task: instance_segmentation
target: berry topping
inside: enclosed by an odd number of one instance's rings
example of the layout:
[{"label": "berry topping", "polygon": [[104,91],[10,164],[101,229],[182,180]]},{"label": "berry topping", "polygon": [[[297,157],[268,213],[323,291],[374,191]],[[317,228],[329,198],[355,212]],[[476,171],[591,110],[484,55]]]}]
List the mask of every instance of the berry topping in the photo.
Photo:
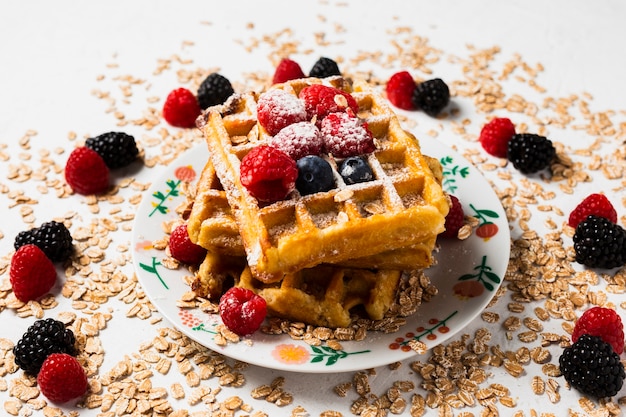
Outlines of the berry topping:
[{"label": "berry topping", "polygon": [[55,266],[40,248],[33,244],[26,244],[18,249],[12,256],[10,266],[10,282],[15,295],[21,302],[27,302],[38,298],[48,293],[55,283],[57,278]]},{"label": "berry topping", "polygon": [[176,127],[187,128],[195,127],[195,122],[197,118],[201,113],[201,109],[197,99],[191,91],[181,87],[170,92],[165,101],[162,111],[164,119],[171,125]]},{"label": "berry topping", "polygon": [[578,224],[573,238],[576,262],[580,263],[592,268],[604,268],[608,269],[623,266],[626,262],[626,230],[620,226],[603,217],[591,215]]},{"label": "berry topping", "polygon": [[74,333],[61,322],[52,318],[35,321],[27,330],[14,347],[13,350],[16,365],[27,373],[34,375],[38,373],[43,362],[51,353],[66,353],[72,355],[76,355],[75,340]]},{"label": "berry topping", "polygon": [[85,370],[75,357],[64,353],[52,353],[42,364],[41,369],[37,377],[37,383],[42,394],[49,400],[54,403],[61,404],[81,396],[86,393],[88,386],[88,380]]},{"label": "berry topping", "polygon": [[262,202],[274,202],[284,199],[295,187],[295,183],[298,173],[296,162],[283,152],[275,148],[266,145],[262,145],[252,149],[242,160],[240,167],[240,172],[241,182],[251,195],[258,200]]},{"label": "berry topping", "polygon": [[565,348],[559,359],[560,370],[566,381],[572,386],[581,392],[599,399],[613,396],[619,392],[626,377],[626,373],[618,355],[613,350],[610,344],[603,341],[599,336],[583,335],[570,347]]},{"label": "berry topping", "polygon": [[439,78],[437,78],[418,83],[413,93],[412,99],[414,107],[423,111],[430,116],[437,116],[448,104],[450,100],[450,93],[447,84]]},{"label": "berry topping", "polygon": [[268,139],[268,145],[279,149],[289,155],[292,159],[297,160],[308,155],[315,155],[320,154],[323,144],[323,140],[320,132],[315,124],[308,122],[299,122],[287,126],[274,136]]},{"label": "berry topping", "polygon": [[624,351],[624,328],[621,318],[614,309],[597,306],[586,310],[576,322],[572,335],[572,342],[576,342],[582,335],[587,334],[600,337],[604,341],[610,344],[615,352],[619,355]]},{"label": "berry topping", "polygon": [[134,161],[139,153],[134,137],[123,132],[108,132],[92,138],[88,138],[85,143],[85,146],[97,152],[103,159],[109,169],[114,169],[124,167],[128,165]]},{"label": "berry topping", "polygon": [[260,95],[257,104],[257,117],[259,122],[268,133],[269,135],[273,136],[280,132],[283,128],[289,125],[307,120],[307,114],[304,103],[302,100],[283,90],[277,89],[272,89]]},{"label": "berry topping", "polygon": [[65,178],[68,185],[77,193],[85,195],[98,194],[106,191],[109,187],[109,169],[101,156],[95,151],[86,147],[78,147],[72,151],[68,158],[65,168]]},{"label": "berry topping", "polygon": [[502,158],[506,158],[507,156],[508,143],[515,134],[515,127],[509,118],[500,118],[496,117],[483,126],[480,133],[479,140],[485,151],[491,155]]},{"label": "berry topping", "polygon": [[514,134],[508,144],[507,155],[508,160],[511,161],[516,169],[523,173],[528,174],[534,173],[548,167],[551,162],[556,155],[556,151],[551,141],[546,138],[546,137],[530,133]]},{"label": "berry topping", "polygon": [[321,125],[321,130],[324,141],[325,150],[334,156],[340,158],[344,158],[373,152],[375,149],[375,144],[371,133],[368,128],[366,123],[355,117],[351,117],[348,113],[332,113],[323,119]]},{"label": "berry topping", "polygon": [[353,156],[342,161],[339,168],[339,173],[347,185],[358,183],[371,181],[375,178],[372,169],[363,157],[357,156]]},{"label": "berry topping", "polygon": [[16,250],[27,244],[33,244],[39,247],[52,262],[62,262],[68,259],[73,251],[72,237],[69,231],[63,223],[51,221],[42,224],[40,227],[22,231],[15,237],[14,246]]},{"label": "berry topping", "polygon": [[298,96],[304,101],[307,115],[310,120],[317,116],[318,122],[331,113],[350,111],[352,115],[356,115],[359,109],[358,104],[352,95],[339,89],[319,84],[313,84],[302,89]]},{"label": "berry topping", "polygon": [[296,182],[296,188],[302,195],[306,195],[328,191],[335,188],[335,183],[332,169],[330,164],[324,159],[315,155],[311,155],[297,160],[298,176]]},{"label": "berry topping", "polygon": [[450,209],[448,213],[445,218],[445,225],[444,223],[445,230],[439,236],[446,238],[453,238],[457,237],[460,229],[464,223],[464,212],[461,204],[457,197],[453,195],[449,194],[451,204],[450,205]]},{"label": "berry topping", "polygon": [[259,329],[266,315],[267,309],[265,300],[260,296],[250,290],[238,287],[231,287],[221,298],[219,304],[219,312],[222,320],[228,329],[241,336],[249,335]]},{"label": "berry topping", "polygon": [[186,223],[176,227],[171,233],[169,239],[169,249],[171,256],[180,262],[190,265],[197,265],[202,262],[206,254],[206,249],[192,242],[189,237]]},{"label": "berry topping", "polygon": [[614,223],[617,223],[617,213],[613,205],[604,194],[592,193],[583,200],[575,208],[570,214],[568,220],[568,225],[571,227],[576,228],[580,222],[587,218],[590,215],[594,215],[605,218]]},{"label": "berry topping", "polygon": [[202,110],[212,106],[223,104],[234,92],[234,90],[229,80],[225,77],[218,73],[211,73],[199,86],[197,94],[197,100]]},{"label": "berry topping", "polygon": [[330,58],[324,57],[320,57],[315,63],[311,69],[309,73],[310,77],[324,78],[332,76],[340,76],[341,74],[340,70],[336,62]]},{"label": "berry topping", "polygon": [[298,63],[292,60],[287,58],[283,58],[279,63],[274,73],[272,83],[274,84],[283,83],[288,81],[305,77],[305,75]]},{"label": "berry topping", "polygon": [[392,75],[388,81],[386,87],[386,91],[387,97],[392,104],[400,109],[409,110],[415,109],[415,106],[413,102],[413,95],[416,88],[416,84],[413,78],[408,71],[401,71]]}]

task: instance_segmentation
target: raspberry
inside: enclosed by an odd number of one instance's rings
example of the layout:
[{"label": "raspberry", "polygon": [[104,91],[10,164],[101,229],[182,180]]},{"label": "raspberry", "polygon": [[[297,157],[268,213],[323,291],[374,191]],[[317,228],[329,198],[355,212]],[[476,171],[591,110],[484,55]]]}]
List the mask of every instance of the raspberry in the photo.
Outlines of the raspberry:
[{"label": "raspberry", "polygon": [[586,197],[569,215],[568,225],[574,228],[578,227],[578,224],[592,214],[601,217],[603,217],[614,223],[617,223],[617,213],[612,204],[604,194],[593,193]]},{"label": "raspberry", "polygon": [[283,90],[278,89],[274,89],[261,94],[257,103],[257,117],[259,122],[271,137],[275,135],[286,126],[307,120],[307,115],[303,101]]},{"label": "raspberry", "polygon": [[591,215],[579,223],[573,237],[575,256],[576,262],[592,268],[604,268],[609,269],[623,266],[626,262],[626,230],[619,225],[612,222],[602,217]]},{"label": "raspberry", "polygon": [[169,248],[171,256],[181,262],[190,265],[197,265],[202,262],[206,254],[206,249],[192,242],[189,237],[186,223],[176,227],[171,233],[169,239]]},{"label": "raspberry", "polygon": [[[313,84],[302,89],[298,96],[304,101],[307,115],[309,120],[316,116],[318,122],[331,113],[350,111],[352,115],[356,115],[359,109],[358,104],[352,95],[339,89],[319,84]],[[341,97],[345,97],[345,100]]]},{"label": "raspberry", "polygon": [[37,383],[42,394],[52,402],[60,404],[79,397],[86,393],[88,386],[88,380],[85,370],[75,357],[64,353],[53,353],[42,364],[41,369],[37,377]]},{"label": "raspberry", "polygon": [[317,155],[310,155],[297,160],[298,176],[296,183],[296,187],[302,196],[321,192],[325,192],[335,188],[335,182],[332,168],[329,162]]},{"label": "raspberry", "polygon": [[315,63],[311,69],[309,73],[309,77],[324,78],[334,76],[340,76],[341,74],[340,70],[336,62],[330,58],[324,57],[320,57]]},{"label": "raspberry", "polygon": [[324,147],[326,151],[339,158],[343,158],[360,155],[372,152],[376,149],[372,134],[369,130],[366,123],[355,117],[351,117],[349,114],[345,113],[331,113],[322,120],[321,131],[324,141]]},{"label": "raspberry", "polygon": [[479,140],[483,148],[491,155],[502,158],[507,158],[507,153],[508,143],[515,134],[515,127],[509,118],[498,118],[496,117],[483,126],[480,133]]},{"label": "raspberry", "polygon": [[266,301],[260,296],[250,290],[238,287],[231,287],[221,298],[219,304],[219,312],[222,320],[228,329],[241,336],[249,335],[259,329],[267,313]]},{"label": "raspberry", "polygon": [[616,395],[622,388],[626,373],[618,355],[614,352],[610,344],[603,341],[599,336],[583,335],[570,347],[565,348],[559,359],[560,370],[566,381],[572,386],[583,393],[599,399]]},{"label": "raspberry", "polygon": [[65,168],[65,178],[68,185],[76,192],[83,195],[98,194],[106,191],[109,187],[109,169],[101,156],[96,152],[86,147],[78,147],[72,151],[68,158]]},{"label": "raspberry", "polygon": [[309,122],[298,122],[285,127],[279,133],[274,136],[269,138],[268,145],[281,150],[287,154],[296,161],[301,158],[308,155],[317,155],[321,152],[323,144],[323,140],[320,132],[316,125]]},{"label": "raspberry", "polygon": [[71,329],[67,329],[63,323],[52,318],[35,321],[27,330],[13,348],[13,352],[15,360],[15,364],[29,374],[34,375],[38,373],[43,362],[51,353],[66,353],[72,355],[77,354],[75,346],[76,339],[74,334]]},{"label": "raspberry", "polygon": [[114,169],[123,167],[128,165],[134,161],[139,153],[134,137],[123,132],[108,132],[95,137],[89,138],[85,141],[85,146],[97,152],[103,159],[109,169]]},{"label": "raspberry", "polygon": [[262,202],[274,202],[284,199],[295,187],[295,183],[298,173],[296,162],[283,152],[275,148],[266,145],[262,145],[252,149],[242,160],[240,167],[240,174],[241,182],[253,197]]},{"label": "raspberry", "polygon": [[57,278],[55,266],[52,262],[39,247],[33,244],[26,244],[18,249],[13,255],[11,259],[10,270],[10,282],[15,295],[21,302],[27,302],[38,298],[48,293],[55,283]]},{"label": "raspberry", "polygon": [[622,353],[624,349],[624,330],[622,320],[615,310],[608,308],[597,306],[589,309],[582,314],[580,318],[576,321],[574,329],[572,333],[572,342],[576,342],[583,334],[587,334],[601,337],[603,341],[609,343],[618,355]]},{"label": "raspberry", "polygon": [[507,154],[508,160],[512,162],[515,168],[521,172],[527,174],[534,173],[547,167],[556,155],[556,151],[551,141],[544,137],[536,134],[526,133],[514,134],[508,143]]},{"label": "raspberry", "polygon": [[400,109],[409,110],[414,110],[415,108],[412,98],[416,85],[415,81],[408,71],[401,71],[392,75],[388,81],[386,87],[386,91],[387,97],[392,104]]},{"label": "raspberry", "polygon": [[15,237],[14,246],[16,250],[27,244],[34,244],[40,248],[51,261],[56,262],[63,262],[69,258],[73,251],[72,237],[69,231],[62,222],[51,221],[42,224],[40,227],[22,231]]},{"label": "raspberry", "polygon": [[437,78],[418,83],[413,93],[412,100],[415,108],[420,109],[430,116],[436,116],[448,105],[450,98],[450,93],[447,85],[441,78]]},{"label": "raspberry", "polygon": [[225,77],[218,73],[210,73],[203,81],[198,88],[197,99],[199,105],[202,110],[212,106],[223,104],[234,92],[234,90],[229,80]]},{"label": "raspberry", "polygon": [[272,83],[275,84],[283,83],[288,81],[305,77],[305,75],[298,63],[292,60],[287,58],[283,58],[278,65],[275,70]]},{"label": "raspberry", "polygon": [[446,238],[454,238],[458,236],[458,232],[464,223],[464,212],[461,204],[457,197],[453,195],[449,194],[450,200],[451,202],[450,209],[445,219],[445,230],[439,236]]},{"label": "raspberry", "polygon": [[170,92],[165,101],[162,112],[164,119],[171,125],[176,127],[187,128],[195,127],[195,122],[197,118],[201,113],[201,109],[196,98],[191,91],[181,87]]}]

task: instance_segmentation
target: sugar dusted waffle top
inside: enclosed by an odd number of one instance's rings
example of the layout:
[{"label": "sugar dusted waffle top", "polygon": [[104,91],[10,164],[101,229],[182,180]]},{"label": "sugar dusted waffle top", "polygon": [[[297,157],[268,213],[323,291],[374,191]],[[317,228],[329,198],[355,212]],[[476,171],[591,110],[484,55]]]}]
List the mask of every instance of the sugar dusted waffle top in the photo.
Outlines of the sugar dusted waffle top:
[{"label": "sugar dusted waffle top", "polygon": [[[383,98],[372,92],[361,90],[351,92],[358,105],[358,117],[366,122],[374,138],[377,150],[365,156],[374,174],[374,181],[346,185],[336,171],[339,161],[330,155],[325,155],[335,172],[336,188],[329,191],[302,196],[295,190],[284,200],[268,204],[259,203],[240,181],[240,165],[243,158],[252,148],[266,143],[269,135],[257,121],[256,106],[258,95],[251,93],[233,95],[226,104],[208,109],[198,122],[203,131],[213,164],[239,228],[248,263],[254,276],[265,282],[277,282],[287,273],[291,273],[323,263],[336,263],[428,242],[434,246],[434,237],[443,231],[448,202],[429,164],[433,161],[422,156],[417,139],[402,129],[397,118]],[[308,78],[273,86],[296,96],[308,85],[322,83],[319,79]],[[351,88],[343,79],[330,79],[330,83],[350,92]]]}]

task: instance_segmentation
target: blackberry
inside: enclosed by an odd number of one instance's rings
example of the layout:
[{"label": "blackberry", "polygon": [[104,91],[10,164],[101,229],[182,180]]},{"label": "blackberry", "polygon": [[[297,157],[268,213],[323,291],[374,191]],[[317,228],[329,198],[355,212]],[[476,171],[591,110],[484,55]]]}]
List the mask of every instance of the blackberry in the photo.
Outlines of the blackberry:
[{"label": "blackberry", "polygon": [[52,262],[63,262],[69,258],[73,251],[72,237],[69,231],[62,222],[51,221],[42,224],[40,227],[20,232],[16,237],[14,243],[14,247],[16,250],[27,244],[33,244],[39,247]]},{"label": "blackberry", "polygon": [[212,73],[203,81],[199,87],[197,94],[198,103],[203,110],[211,106],[222,104],[235,92],[229,80],[218,73]]},{"label": "blackberry", "polygon": [[296,188],[302,196],[331,190],[335,187],[333,172],[329,163],[321,157],[313,155],[309,155],[302,158],[297,161],[298,175],[296,182]]},{"label": "blackberry", "polygon": [[430,116],[437,116],[448,104],[450,100],[450,93],[449,88],[445,82],[439,78],[437,78],[418,83],[413,92],[412,99],[414,106],[418,109],[420,109]]},{"label": "blackberry", "polygon": [[508,143],[507,154],[507,159],[512,162],[513,166],[521,172],[525,174],[529,174],[537,172],[547,167],[556,155],[556,151],[551,141],[545,137],[536,134],[528,133],[520,133],[514,135]]},{"label": "blackberry", "polygon": [[569,347],[565,348],[559,359],[560,371],[568,383],[581,392],[599,399],[614,396],[622,387],[626,374],[623,365],[620,361],[620,357],[614,352],[612,347],[598,336],[593,336],[585,334]]},{"label": "blackberry", "polygon": [[332,76],[340,76],[341,73],[336,62],[330,58],[324,57],[320,57],[315,63],[311,69],[309,75],[311,77],[324,78]]},{"label": "blackberry", "polygon": [[88,138],[85,143],[85,146],[97,152],[103,159],[108,168],[113,169],[120,168],[128,165],[134,161],[139,153],[134,137],[123,132],[113,132],[104,133],[96,137]]},{"label": "blackberry", "polygon": [[34,375],[38,373],[41,366],[45,359],[52,353],[65,353],[75,356],[77,353],[75,346],[75,337],[73,332],[65,327],[63,323],[52,318],[41,320],[37,320],[28,328],[26,332],[13,348],[13,352],[15,357],[15,364],[27,373]]},{"label": "blackberry", "polygon": [[591,215],[584,220],[580,222],[576,228],[573,238],[576,262],[592,268],[606,268],[608,269],[621,266],[626,263],[626,230],[620,226],[603,217]]},{"label": "blackberry", "polygon": [[374,179],[374,175],[370,167],[362,156],[348,157],[340,164],[339,172],[344,181],[347,185],[363,182],[371,181]]}]

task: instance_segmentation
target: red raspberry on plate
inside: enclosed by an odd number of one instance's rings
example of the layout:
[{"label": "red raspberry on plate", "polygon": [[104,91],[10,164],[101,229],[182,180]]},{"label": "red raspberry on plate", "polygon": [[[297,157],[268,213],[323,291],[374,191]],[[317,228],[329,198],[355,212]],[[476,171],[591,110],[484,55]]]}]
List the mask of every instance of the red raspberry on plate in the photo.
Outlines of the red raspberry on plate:
[{"label": "red raspberry on plate", "polygon": [[586,310],[576,322],[572,335],[572,342],[576,342],[582,335],[586,334],[599,337],[605,342],[610,344],[615,352],[619,355],[624,351],[624,330],[622,320],[615,310],[609,308],[596,306]]},{"label": "red raspberry on plate", "polygon": [[491,155],[502,158],[507,158],[507,153],[508,144],[515,133],[515,127],[509,118],[498,118],[496,117],[483,126],[480,133],[479,140],[483,148]]},{"label": "red raspberry on plate", "polygon": [[342,90],[335,88],[319,84],[313,84],[302,89],[298,96],[304,101],[304,103],[309,121],[316,116],[318,123],[330,113],[344,112],[348,112],[353,116],[357,114],[359,109],[358,104],[352,95]]},{"label": "red raspberry on plate", "polygon": [[280,62],[275,70],[273,77],[273,84],[283,83],[288,81],[306,77],[303,71],[298,63],[292,60],[287,58],[283,58]]},{"label": "red raspberry on plate", "polygon": [[322,151],[323,141],[320,131],[315,124],[308,122],[299,122],[290,125],[282,129],[279,133],[274,136],[269,138],[268,145],[281,150],[287,154],[296,161],[301,158],[308,155],[318,155]]},{"label": "red raspberry on plate", "polygon": [[106,191],[109,187],[109,169],[101,156],[95,151],[89,148],[83,146],[77,148],[72,151],[67,160],[64,173],[67,184],[76,192],[83,195],[98,194]]},{"label": "red raspberry on plate", "polygon": [[307,120],[307,114],[305,108],[304,102],[295,96],[281,89],[272,89],[260,95],[257,104],[257,118],[259,122],[271,137],[275,135],[286,126]]},{"label": "red raspberry on plate", "polygon": [[594,215],[605,218],[613,223],[617,223],[617,212],[612,204],[605,195],[597,193],[591,194],[581,201],[570,214],[568,220],[568,225],[574,228],[576,228],[580,222],[586,219],[590,215]]},{"label": "red raspberry on plate", "polygon": [[195,95],[187,89],[181,87],[170,92],[165,101],[162,111],[164,119],[171,125],[176,127],[187,128],[195,127],[195,122],[197,118],[201,113],[201,108]]},{"label": "red raspberry on plate", "polygon": [[451,201],[450,209],[445,219],[445,231],[438,235],[445,238],[454,238],[458,236],[458,232],[464,223],[464,212],[462,206],[460,202],[456,196],[450,194],[449,196]]},{"label": "red raspberry on plate", "polygon": [[266,302],[262,297],[247,289],[238,287],[231,287],[221,298],[219,304],[219,312],[222,320],[228,329],[241,336],[249,335],[259,329],[266,316],[267,310]]},{"label": "red raspberry on plate", "polygon": [[412,98],[416,85],[415,81],[408,71],[401,71],[392,75],[388,81],[386,87],[386,93],[389,100],[393,105],[401,109],[408,110],[414,110],[415,108]]},{"label": "red raspberry on plate", "polygon": [[15,295],[20,301],[25,302],[36,299],[48,293],[55,283],[57,277],[56,270],[52,262],[39,247],[34,244],[27,244],[20,247],[12,256],[9,275],[12,288]]},{"label": "red raspberry on plate", "polygon": [[86,393],[88,386],[88,380],[85,370],[75,357],[65,353],[51,353],[43,363],[37,377],[37,383],[40,390],[47,399],[55,403],[61,404],[81,396]]},{"label": "red raspberry on plate", "polygon": [[274,202],[284,199],[290,192],[294,190],[298,173],[296,162],[281,150],[266,145],[262,145],[252,149],[242,160],[240,167],[240,176],[241,182],[251,195],[258,200],[262,202]]},{"label": "red raspberry on plate", "polygon": [[180,262],[190,265],[196,265],[202,262],[206,254],[206,249],[192,242],[189,237],[186,223],[176,227],[171,233],[169,239],[169,248],[171,256]]},{"label": "red raspberry on plate", "polygon": [[340,158],[345,158],[370,153],[375,150],[375,144],[371,133],[368,128],[367,124],[358,118],[352,117],[347,113],[331,113],[323,119],[321,125],[321,132],[323,137],[325,150],[334,156]]}]

